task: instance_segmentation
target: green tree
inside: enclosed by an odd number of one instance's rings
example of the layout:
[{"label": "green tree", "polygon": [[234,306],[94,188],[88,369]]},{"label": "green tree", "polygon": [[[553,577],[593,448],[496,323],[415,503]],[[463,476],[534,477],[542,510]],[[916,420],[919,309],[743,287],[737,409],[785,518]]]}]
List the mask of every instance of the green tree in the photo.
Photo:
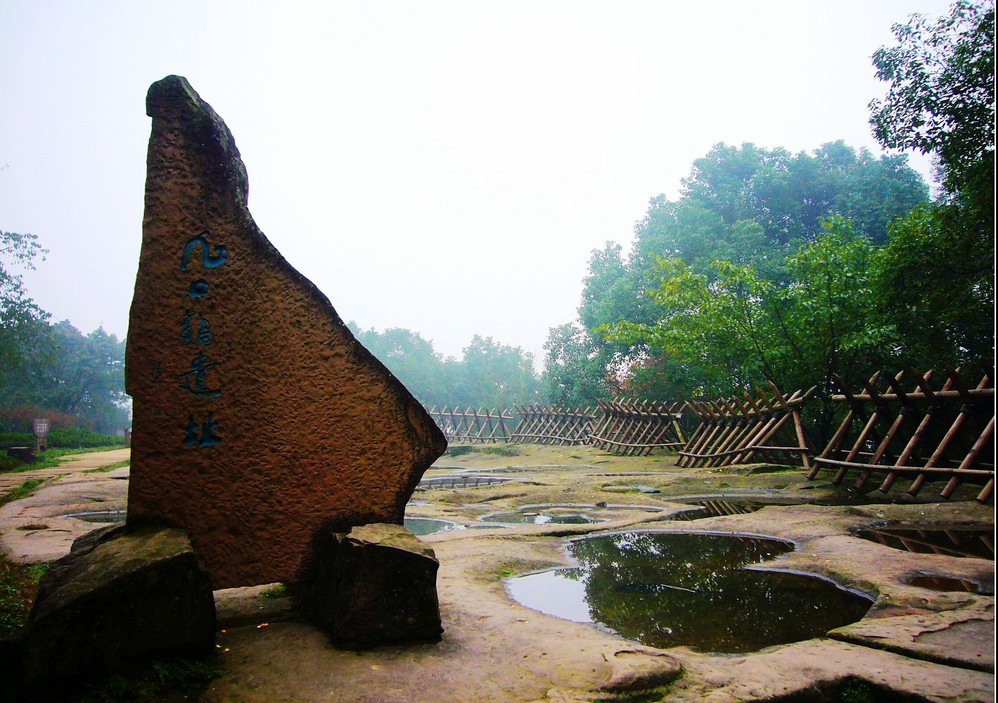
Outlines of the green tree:
[{"label": "green tree", "polygon": [[610,399],[619,392],[607,371],[606,363],[602,361],[600,351],[606,346],[595,344],[586,329],[576,324],[568,323],[551,329],[545,345],[545,362],[542,380],[546,398],[551,403],[559,405],[595,407],[600,400]]},{"label": "green tree", "polygon": [[124,392],[124,341],[100,328],[84,335],[68,321],[62,321],[52,326],[54,352],[51,363],[41,365],[34,373],[35,403],[80,418],[81,424],[102,433],[111,434],[128,425],[127,397]]},{"label": "green tree", "polygon": [[[593,252],[579,310],[579,320],[595,347],[587,356],[603,365],[609,377],[623,379],[622,393],[642,397],[681,398],[726,385],[723,394],[746,377],[758,377],[759,368],[741,368],[744,359],[730,354],[708,361],[672,351],[643,338],[606,334],[621,320],[648,329],[664,322],[660,297],[664,276],[678,275],[680,270],[660,267],[662,258],[682,261],[684,276],[700,275],[700,287],[734,285],[734,271],[753,271],[753,277],[783,292],[791,285],[793,273],[785,263],[801,246],[824,237],[821,222],[828,217],[848,221],[856,236],[873,245],[888,241],[889,224],[929,198],[928,188],[902,155],[875,157],[838,141],[824,145],[810,153],[760,148],[748,143],[738,147],[718,144],[693,164],[677,201],[661,196],[652,199],[645,217],[636,225],[633,245],[626,259],[617,243]],[[752,288],[746,278],[728,292],[734,299]],[[682,278],[675,285],[689,285],[692,279]],[[728,268],[714,266],[717,261],[727,262]]]},{"label": "green tree", "polygon": [[533,367],[533,356],[519,348],[501,344],[488,337],[474,335],[461,360],[446,358],[434,351],[432,342],[407,329],[393,328],[380,332],[373,329],[363,331],[352,321],[349,326],[355,337],[393,373],[425,407],[508,409],[514,405],[540,401],[540,381]]},{"label": "green tree", "polygon": [[533,355],[519,348],[498,343],[491,338],[474,335],[470,343],[464,350],[462,376],[464,392],[458,396],[461,404],[478,408],[497,409],[510,408],[514,405],[531,403],[540,401],[540,381],[534,369]]},{"label": "green tree", "polygon": [[833,373],[851,378],[861,370],[888,361],[893,349],[890,329],[879,329],[871,319],[876,297],[871,273],[877,250],[844,218],[836,216],[823,220],[818,238],[801,243],[797,251],[783,261],[782,273],[776,280],[760,276],[753,265],[715,260],[708,275],[679,258],[661,259],[658,266],[658,285],[651,295],[659,315],[653,324],[623,321],[606,328],[611,341],[641,346],[671,363],[677,377],[672,384],[689,396],[729,395],[734,391],[773,382],[788,393],[818,385],[820,402],[816,416],[817,434],[823,439],[831,422],[832,408],[829,401]]},{"label": "green tree", "polygon": [[966,210],[952,205],[937,204],[917,208],[892,227],[893,238],[880,254],[875,264],[874,281],[878,308],[883,324],[893,327],[899,340],[898,351],[902,365],[938,369],[947,363],[957,364],[981,358],[994,358],[994,301],[993,242],[982,241],[980,229],[972,222],[966,222]]},{"label": "green tree", "polygon": [[892,228],[892,236],[879,263],[878,288],[882,318],[902,332],[902,352],[907,362],[929,367],[981,357],[994,358],[994,288],[995,10],[993,2],[956,1],[948,16],[932,21],[914,14],[908,23],[893,26],[898,45],[879,49],[873,56],[878,78],[889,83],[887,98],[870,102],[871,122],[877,139],[887,148],[914,149],[934,156],[941,175],[945,198],[931,207],[917,208]]},{"label": "green tree", "polygon": [[352,321],[349,326],[359,341],[387,367],[425,407],[441,407],[453,403],[454,383],[449,381],[445,360],[434,350],[432,342],[415,332],[401,328],[390,328],[381,333],[373,329],[361,330]]},{"label": "green tree", "polygon": [[44,311],[27,295],[21,274],[15,273],[15,268],[34,269],[35,259],[44,258],[47,251],[42,248],[35,235],[0,231],[0,392],[6,392],[15,376],[23,372],[29,355],[42,349],[45,345],[49,314]]},{"label": "green tree", "polygon": [[995,3],[958,0],[951,6],[950,14],[933,22],[922,15],[913,15],[908,23],[893,26],[897,46],[880,48],[873,57],[877,78],[890,84],[886,98],[870,102],[871,120],[877,140],[887,148],[914,149],[936,156],[943,173],[943,185],[951,195],[968,191],[981,209],[993,211],[995,128]]}]

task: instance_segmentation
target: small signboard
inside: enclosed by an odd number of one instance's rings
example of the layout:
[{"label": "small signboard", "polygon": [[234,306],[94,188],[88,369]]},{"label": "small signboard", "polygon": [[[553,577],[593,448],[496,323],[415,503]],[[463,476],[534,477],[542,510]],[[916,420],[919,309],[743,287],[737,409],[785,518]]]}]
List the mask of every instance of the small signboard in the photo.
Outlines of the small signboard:
[{"label": "small signboard", "polygon": [[49,431],[50,424],[48,419],[44,418],[35,418],[33,422],[33,432],[36,438],[36,451],[43,451],[47,450],[47,435]]}]

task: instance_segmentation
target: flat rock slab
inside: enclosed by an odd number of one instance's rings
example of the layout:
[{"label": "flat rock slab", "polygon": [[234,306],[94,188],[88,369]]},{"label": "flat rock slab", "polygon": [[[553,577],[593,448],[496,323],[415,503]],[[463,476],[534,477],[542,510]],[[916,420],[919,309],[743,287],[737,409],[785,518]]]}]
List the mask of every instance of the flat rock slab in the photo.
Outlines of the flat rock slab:
[{"label": "flat rock slab", "polygon": [[47,477],[50,482],[27,497],[0,507],[0,547],[12,561],[27,563],[42,561],[50,562],[67,555],[76,539],[95,529],[98,525],[68,515],[76,513],[122,511],[126,509],[128,468],[121,468],[110,472],[57,474]]},{"label": "flat rock slab", "polygon": [[327,298],[283,258],[257,227],[247,208],[247,174],[228,128],[182,77],[171,76],[151,85],[146,102],[152,125],[148,155],[142,244],[126,349],[126,387],[134,403],[128,523],[159,521],[185,529],[218,588],[302,580],[310,567],[313,541],[321,530],[342,531],[370,522],[402,523],[405,504],[426,468],[447,448],[445,439],[431,418],[400,382],[354,338]]}]

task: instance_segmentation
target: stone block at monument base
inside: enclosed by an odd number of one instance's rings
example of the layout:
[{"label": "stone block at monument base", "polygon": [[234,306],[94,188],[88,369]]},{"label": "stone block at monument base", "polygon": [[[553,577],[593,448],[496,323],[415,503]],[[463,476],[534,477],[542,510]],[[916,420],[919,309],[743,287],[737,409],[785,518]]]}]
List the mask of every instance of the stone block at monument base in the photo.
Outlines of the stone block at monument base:
[{"label": "stone block at monument base", "polygon": [[205,656],[214,650],[216,622],[214,601],[209,577],[182,530],[166,528],[145,528],[131,532],[119,526],[96,531],[78,539],[69,554],[53,564],[40,582],[38,595],[20,645],[23,681],[18,682],[31,690],[34,701],[52,697],[57,700],[61,688],[81,680],[92,680],[107,674],[127,672],[156,660],[178,656],[194,658]]},{"label": "stone block at monument base", "polygon": [[439,564],[431,547],[418,539],[404,527],[391,524],[373,524],[357,527],[345,534],[329,534],[320,548],[316,571],[304,591],[304,608],[309,619],[328,633],[332,642],[340,647],[361,649],[390,644],[439,640],[442,631],[436,588],[436,578]]}]

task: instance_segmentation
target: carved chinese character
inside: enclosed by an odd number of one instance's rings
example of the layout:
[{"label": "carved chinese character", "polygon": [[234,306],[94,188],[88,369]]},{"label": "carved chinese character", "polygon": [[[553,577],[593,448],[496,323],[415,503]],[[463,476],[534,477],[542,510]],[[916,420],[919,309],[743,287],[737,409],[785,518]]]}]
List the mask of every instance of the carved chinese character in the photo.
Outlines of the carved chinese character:
[{"label": "carved chinese character", "polygon": [[192,238],[187,242],[182,253],[180,268],[182,272],[187,272],[187,266],[194,251],[200,247],[201,251],[201,263],[206,268],[216,268],[226,263],[228,259],[228,252],[226,247],[222,246],[215,247],[215,253],[211,254],[211,247],[207,238],[210,233],[206,231],[200,235]]},{"label": "carved chinese character", "polygon": [[214,340],[214,334],[211,330],[208,320],[193,311],[187,310],[181,325],[181,329],[180,336],[186,345],[193,345],[196,343],[202,346],[208,346],[212,344]]},{"label": "carved chinese character", "polygon": [[183,382],[182,387],[193,395],[201,397],[217,397],[222,395],[222,391],[218,389],[209,389],[207,382],[207,372],[213,368],[219,366],[222,362],[214,362],[203,353],[192,360],[190,370],[179,375]]},{"label": "carved chinese character", "polygon": [[207,447],[216,445],[222,442],[222,438],[214,433],[218,428],[219,423],[213,419],[213,413],[209,412],[205,421],[200,424],[200,435],[199,432],[199,425],[194,419],[193,414],[189,414],[186,425],[181,427],[186,432],[182,442],[185,446],[198,447]]}]

